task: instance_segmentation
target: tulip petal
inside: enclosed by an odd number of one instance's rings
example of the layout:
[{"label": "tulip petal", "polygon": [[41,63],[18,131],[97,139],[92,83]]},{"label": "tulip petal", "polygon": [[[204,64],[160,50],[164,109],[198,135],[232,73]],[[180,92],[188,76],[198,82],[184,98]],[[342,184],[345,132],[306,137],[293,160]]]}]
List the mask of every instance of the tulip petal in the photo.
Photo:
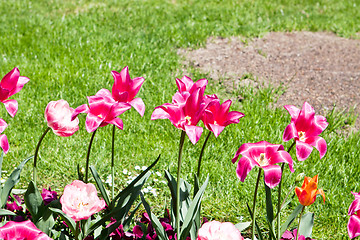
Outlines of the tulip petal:
[{"label": "tulip petal", "polygon": [[4,122],[6,121],[0,118],[0,133],[2,133],[6,128],[8,126],[6,122]]},{"label": "tulip petal", "polygon": [[261,153],[265,153],[265,151],[266,147],[269,143],[265,141],[259,141],[261,142],[253,143],[245,143],[239,148],[238,152],[244,156],[247,156],[253,159],[255,159],[259,157]]},{"label": "tulip petal", "polygon": [[232,111],[228,113],[226,122],[223,124],[226,126],[230,124],[235,123],[235,124],[239,123],[239,119],[245,116],[243,113],[236,111]]},{"label": "tulip petal", "polygon": [[129,99],[128,99],[129,101],[135,98],[135,97],[139,91],[141,87],[145,80],[143,77],[136,77],[131,80],[131,83],[130,88],[132,89],[129,89]]},{"label": "tulip petal", "polygon": [[100,89],[95,95],[95,96],[102,97],[108,97],[112,98],[112,96],[111,92],[107,89]]},{"label": "tulip petal", "polygon": [[189,138],[191,142],[195,145],[198,141],[199,140],[201,135],[203,131],[203,128],[198,126],[189,125],[185,125],[185,131]]},{"label": "tulip petal", "polygon": [[281,167],[277,165],[269,165],[264,167],[263,166],[264,174],[264,179],[267,186],[272,189],[280,183],[282,173],[281,171]]},{"label": "tulip petal", "polygon": [[178,88],[179,91],[181,92],[186,91],[190,92],[191,87],[194,85],[193,80],[187,76],[186,75],[181,79],[176,78],[176,84]]},{"label": "tulip petal", "polygon": [[131,105],[127,103],[119,102],[115,102],[111,107],[111,108],[106,117],[106,121],[109,121],[117,117],[123,113],[131,108]]},{"label": "tulip petal", "polygon": [[75,109],[71,117],[71,121],[72,121],[81,113],[87,113],[89,112],[89,108],[87,104],[82,104],[84,105],[81,105]]},{"label": "tulip petal", "polygon": [[298,137],[298,133],[294,122],[291,122],[285,129],[283,135],[283,141],[286,142],[293,138]]},{"label": "tulip petal", "polygon": [[350,239],[352,239],[358,236],[360,236],[360,217],[356,215],[352,215],[349,220],[348,223],[347,228]]},{"label": "tulip petal", "polygon": [[309,145],[313,146],[319,151],[320,155],[320,159],[323,158],[326,153],[327,149],[327,145],[325,140],[322,137],[314,136],[306,139],[306,143],[311,144]]},{"label": "tulip petal", "polygon": [[324,189],[318,189],[316,193],[317,196],[318,194],[322,196],[324,204],[325,202],[325,194],[323,190]]},{"label": "tulip petal", "polygon": [[210,127],[212,132],[213,132],[216,138],[218,137],[220,133],[224,130],[225,126],[221,126],[213,124],[209,124]]},{"label": "tulip petal", "polygon": [[236,170],[237,177],[238,177],[240,181],[244,182],[244,181],[248,174],[252,169],[255,165],[255,163],[251,160],[252,159],[246,156],[242,156],[244,157],[241,157],[238,163]]},{"label": "tulip petal", "polygon": [[169,119],[170,117],[169,115],[164,109],[160,107],[156,107],[151,116],[151,120],[162,119]]},{"label": "tulip petal", "polygon": [[352,215],[356,213],[356,212],[360,210],[360,199],[355,199],[351,204],[348,211],[348,215]]},{"label": "tulip petal", "polygon": [[115,125],[115,126],[121,130],[123,130],[123,121],[119,118],[115,118],[110,121],[107,121],[107,123]]},{"label": "tulip petal", "polygon": [[7,154],[9,150],[9,145],[7,137],[5,134],[1,134],[3,135],[0,135],[0,145],[3,150],[5,154]]},{"label": "tulip petal", "polygon": [[145,105],[142,99],[140,98],[135,98],[130,102],[129,102],[134,109],[143,117],[144,115],[145,109]]},{"label": "tulip petal", "polygon": [[103,121],[105,119],[102,119],[95,115],[91,113],[88,113],[86,119],[85,126],[86,124],[86,129],[89,133],[95,131],[100,125]]},{"label": "tulip petal", "polygon": [[292,105],[285,105],[284,107],[289,113],[291,117],[291,121],[296,120],[298,117],[300,113],[300,109],[299,109],[296,107]]},{"label": "tulip petal", "polygon": [[281,150],[272,154],[270,160],[269,164],[273,165],[274,164],[284,162],[288,163],[289,167],[291,172],[294,172],[293,165],[293,161],[290,154],[288,152]]},{"label": "tulip petal", "polygon": [[3,77],[0,84],[2,88],[6,89],[10,91],[14,89],[16,86],[20,75],[19,71],[17,67],[16,67],[13,69]]},{"label": "tulip petal", "polygon": [[297,158],[299,161],[303,161],[307,159],[311,153],[313,148],[311,145],[300,141],[296,140],[296,154]]},{"label": "tulip petal", "polygon": [[29,78],[22,76],[20,76],[17,83],[16,87],[10,91],[9,96],[9,97],[21,91],[21,90],[25,84],[29,82]]},{"label": "tulip petal", "polygon": [[3,101],[4,104],[7,111],[11,117],[14,117],[17,112],[18,108],[18,103],[17,101],[13,99],[11,99]]}]

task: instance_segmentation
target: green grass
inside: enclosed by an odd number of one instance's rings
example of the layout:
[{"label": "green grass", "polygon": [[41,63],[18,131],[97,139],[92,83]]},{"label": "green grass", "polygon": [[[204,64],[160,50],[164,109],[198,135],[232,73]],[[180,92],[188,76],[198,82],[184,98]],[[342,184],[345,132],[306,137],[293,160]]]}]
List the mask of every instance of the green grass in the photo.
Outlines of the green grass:
[{"label": "green grass", "polygon": [[[175,174],[178,143],[181,133],[166,120],[151,121],[150,117],[154,107],[170,101],[176,90],[175,77],[182,77],[185,70],[195,79],[208,77],[206,73],[201,73],[194,69],[184,69],[181,58],[177,54],[177,48],[198,48],[204,46],[206,39],[211,36],[242,36],[246,38],[260,36],[270,31],[331,31],[343,37],[355,37],[360,30],[359,1],[251,1],[175,1],[84,1],[0,1],[0,76],[4,75],[17,65],[22,75],[32,79],[14,98],[19,101],[19,111],[13,120],[2,106],[0,109],[1,116],[9,125],[5,132],[10,140],[10,152],[5,158],[3,168],[10,171],[24,158],[34,153],[35,146],[46,126],[43,115],[47,103],[52,100],[66,99],[73,108],[86,103],[86,96],[93,95],[101,88],[111,89],[112,83],[111,70],[119,71],[128,64],[131,77],[143,76],[146,80],[138,96],[144,100],[147,109],[144,118],[140,117],[133,109],[122,115],[125,130],[116,132],[116,161],[118,187],[124,186],[126,176],[121,173],[124,168],[134,172],[135,165],[147,165],[161,153],[161,161],[156,167],[157,172],[169,167]],[[238,110],[246,114],[238,125],[229,126],[217,139],[211,138],[206,150],[203,167],[203,176],[209,174],[211,180],[204,199],[203,214],[210,218],[237,222],[240,217],[249,220],[245,203],[251,201],[256,174],[253,170],[242,184],[235,176],[235,167],[230,160],[242,143],[265,140],[274,143],[281,143],[283,130],[290,120],[285,110],[271,107],[277,95],[271,88],[253,89],[241,89],[227,94],[221,84],[210,79],[207,94],[217,93],[222,100],[228,98],[235,99],[231,110]],[[328,143],[328,153],[321,161],[315,149],[309,159],[295,165],[296,172],[284,183],[287,188],[298,173],[305,172],[309,177],[319,173],[319,186],[325,190],[327,200],[324,206],[319,201],[308,209],[316,214],[314,237],[318,239],[339,239],[346,235],[347,209],[353,198],[350,191],[360,191],[359,176],[360,137],[358,132],[346,137],[340,132],[342,123],[337,128],[322,134]],[[41,145],[38,176],[40,185],[52,187],[61,191],[63,187],[77,177],[76,164],[84,165],[87,148],[91,136],[84,128],[85,115],[80,118],[81,129],[71,138],[61,138],[49,133]],[[109,126],[98,130],[92,151],[91,162],[104,179],[110,174],[111,130]],[[185,144],[183,174],[189,181],[196,170],[197,159],[205,136],[194,147],[188,140]],[[169,200],[169,193],[164,188],[157,197],[150,197],[152,204],[160,207]],[[32,177],[32,169],[29,163],[22,175],[22,180],[18,187],[23,187]],[[264,202],[259,201],[259,213],[264,212]],[[235,101],[238,94],[245,96],[242,102]],[[337,123],[336,118],[330,117],[331,123]],[[259,200],[265,195],[261,189]]]}]

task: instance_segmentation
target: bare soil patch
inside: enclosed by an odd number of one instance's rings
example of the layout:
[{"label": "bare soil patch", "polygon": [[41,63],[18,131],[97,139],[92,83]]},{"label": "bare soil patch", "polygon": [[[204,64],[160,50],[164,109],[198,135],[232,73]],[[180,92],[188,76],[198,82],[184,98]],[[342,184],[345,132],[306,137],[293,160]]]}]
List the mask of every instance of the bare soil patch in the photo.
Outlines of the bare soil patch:
[{"label": "bare soil patch", "polygon": [[[334,104],[340,109],[349,109],[360,104],[360,40],[341,38],[332,33],[316,32],[299,32],[283,33],[273,32],[267,34],[262,38],[255,38],[246,43],[239,38],[234,37],[229,39],[217,38],[210,38],[205,48],[194,50],[183,50],[182,53],[191,64],[210,74],[213,79],[224,79],[229,87],[262,83],[275,85],[284,84],[286,88],[285,94],[281,95],[276,105],[281,106],[289,104],[301,107],[304,101],[309,102],[317,111],[325,112],[333,108]],[[360,114],[360,105],[354,109],[356,113]],[[253,76],[253,78],[244,79],[244,76]],[[359,130],[359,118],[356,125]]]}]

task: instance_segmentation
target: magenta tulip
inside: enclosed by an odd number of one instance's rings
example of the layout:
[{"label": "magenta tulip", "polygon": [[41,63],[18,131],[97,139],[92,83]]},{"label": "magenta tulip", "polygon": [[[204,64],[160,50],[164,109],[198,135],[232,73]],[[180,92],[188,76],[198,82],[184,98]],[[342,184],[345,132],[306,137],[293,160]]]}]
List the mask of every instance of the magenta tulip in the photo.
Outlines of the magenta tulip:
[{"label": "magenta tulip", "polygon": [[216,95],[212,96],[205,96],[210,99],[207,101],[211,102],[205,110],[202,119],[207,129],[214,133],[215,137],[218,137],[225,127],[233,123],[239,123],[240,118],[244,117],[244,114],[240,112],[234,111],[228,112],[231,105],[232,101],[228,100],[221,104],[219,100]]},{"label": "magenta tulip", "polygon": [[78,118],[72,119],[71,117],[75,110],[69,106],[68,102],[64,100],[60,100],[56,101],[50,101],[45,110],[45,118],[47,122],[48,127],[52,128],[53,132],[58,136],[67,137],[73,135],[79,128],[79,122]]},{"label": "magenta tulip", "polygon": [[87,132],[93,132],[99,127],[103,127],[109,124],[113,124],[120,129],[123,129],[123,124],[122,120],[117,117],[132,107],[129,103],[117,102],[112,98],[108,94],[108,90],[102,89],[94,96],[88,96],[89,107],[86,103],[76,108],[71,118],[74,119],[81,113],[87,113],[86,121],[85,123]]},{"label": "magenta tulip", "polygon": [[199,228],[197,240],[242,240],[244,239],[241,235],[240,231],[233,224],[229,222],[224,222],[213,221],[205,223],[204,223],[200,229]]},{"label": "magenta tulip", "polygon": [[17,112],[18,108],[18,103],[16,100],[12,99],[8,99],[8,98],[17,93],[18,93],[29,80],[27,77],[21,76],[20,75],[18,68],[15,67],[15,68],[5,75],[2,79],[0,83],[0,101],[4,104],[7,111],[10,115],[12,117],[14,117]]},{"label": "magenta tulip", "polygon": [[189,138],[194,145],[199,140],[201,135],[203,131],[203,128],[197,125],[205,109],[206,105],[203,101],[204,88],[197,88],[193,93],[185,92],[182,93],[178,92],[173,96],[173,104],[167,103],[160,106],[156,107],[153,113],[152,112],[151,120],[160,119],[169,119],[174,126],[185,131]]},{"label": "magenta tulip", "polygon": [[0,239],[7,240],[15,240],[19,239],[34,240],[53,240],[37,228],[34,223],[33,223],[29,220],[21,222],[16,222],[12,221],[8,222],[2,227],[0,229]]},{"label": "magenta tulip", "polygon": [[355,199],[351,204],[349,208],[348,215],[350,215],[350,219],[349,219],[347,227],[348,231],[348,234],[350,238],[351,239],[356,238],[354,237],[360,236],[360,193],[352,192],[353,196],[354,194]]},{"label": "magenta tulip", "polygon": [[3,150],[5,154],[8,153],[9,149],[9,145],[7,137],[5,134],[1,134],[6,128],[7,127],[7,123],[2,119],[0,117],[0,146]]},{"label": "magenta tulip", "polygon": [[324,156],[327,150],[327,146],[326,142],[323,138],[318,136],[318,135],[322,133],[328,125],[328,123],[325,117],[319,115],[315,115],[315,112],[312,106],[311,106],[305,101],[301,110],[291,105],[284,106],[291,116],[291,122],[285,129],[283,136],[283,141],[288,142],[290,139],[294,139],[296,143],[296,155],[299,161],[303,161],[307,159],[311,153],[314,146],[319,152],[320,154],[320,159]]},{"label": "magenta tulip", "polygon": [[197,88],[201,88],[205,89],[208,83],[208,80],[206,79],[200,79],[194,83],[192,79],[187,76],[183,76],[183,78],[181,79],[176,78],[176,82],[179,92],[185,92],[193,93]]},{"label": "magenta tulip", "polygon": [[62,211],[70,217],[75,221],[86,220],[94,214],[100,211],[105,208],[105,201],[98,198],[97,193],[96,187],[90,183],[86,184],[83,182],[78,180],[74,180],[70,185],[65,186],[64,192],[60,200],[62,207]]},{"label": "magenta tulip", "polygon": [[144,81],[144,77],[137,77],[133,79],[130,78],[128,67],[126,66],[120,73],[113,71],[111,72],[114,79],[114,83],[112,89],[112,96],[115,101],[120,102],[128,103],[143,117],[145,110],[145,105],[141,98],[135,98],[141,87]]},{"label": "magenta tulip", "polygon": [[246,143],[241,146],[236,153],[234,158],[232,160],[233,163],[235,163],[239,157],[240,153],[242,156],[238,163],[236,171],[238,178],[243,182],[248,174],[254,166],[258,166],[264,170],[264,177],[266,185],[270,188],[273,188],[278,185],[281,179],[282,172],[281,171],[281,167],[275,164],[283,162],[288,164],[291,172],[294,172],[293,165],[293,161],[289,153],[285,151],[283,145],[272,144],[265,141],[263,141],[256,143]]}]

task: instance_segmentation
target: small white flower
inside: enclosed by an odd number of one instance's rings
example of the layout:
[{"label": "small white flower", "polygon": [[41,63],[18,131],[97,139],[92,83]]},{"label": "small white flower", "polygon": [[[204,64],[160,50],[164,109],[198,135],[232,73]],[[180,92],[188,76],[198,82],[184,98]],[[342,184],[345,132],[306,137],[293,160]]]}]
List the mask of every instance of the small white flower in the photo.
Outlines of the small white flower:
[{"label": "small white flower", "polygon": [[144,171],[148,168],[146,166],[142,166],[142,171]]},{"label": "small white flower", "polygon": [[135,166],[135,170],[140,170],[141,169],[140,166],[136,165],[138,166]]},{"label": "small white flower", "polygon": [[112,186],[112,177],[113,176],[109,175],[108,174],[107,179],[105,182],[106,183],[110,186]]},{"label": "small white flower", "polygon": [[168,183],[164,180],[163,180],[159,182],[162,182],[160,183],[166,184]]},{"label": "small white flower", "polygon": [[143,193],[148,193],[149,191],[146,187],[144,190],[143,188]]},{"label": "small white flower", "polygon": [[124,175],[127,175],[128,174],[128,170],[126,169],[124,169],[123,172]]},{"label": "small white flower", "polygon": [[160,172],[157,171],[156,174],[157,176],[161,177],[162,176]]},{"label": "small white flower", "polygon": [[1,179],[1,184],[5,183],[6,181],[6,179],[2,178]]},{"label": "small white flower", "polygon": [[150,192],[153,188],[151,186],[148,186],[147,188]]},{"label": "small white flower", "polygon": [[129,170],[128,175],[130,176],[132,174]]},{"label": "small white flower", "polygon": [[155,178],[153,180],[154,182],[158,182],[159,180]]},{"label": "small white flower", "polygon": [[153,196],[157,197],[157,194],[156,189],[152,189],[150,192],[154,195]]}]

